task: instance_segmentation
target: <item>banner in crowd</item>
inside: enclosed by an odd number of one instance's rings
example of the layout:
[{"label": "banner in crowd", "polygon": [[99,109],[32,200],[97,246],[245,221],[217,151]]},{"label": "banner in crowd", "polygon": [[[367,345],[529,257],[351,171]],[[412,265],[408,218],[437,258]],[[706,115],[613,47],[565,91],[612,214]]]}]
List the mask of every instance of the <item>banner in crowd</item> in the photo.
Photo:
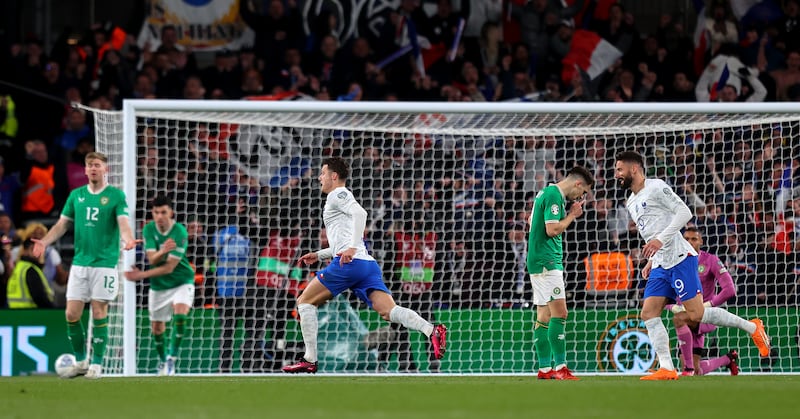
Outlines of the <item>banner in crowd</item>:
[{"label": "banner in crowd", "polygon": [[246,45],[252,45],[253,33],[240,17],[239,12],[240,0],[150,0],[147,4],[145,19],[137,41],[140,47],[148,46],[152,50],[156,49],[161,43],[161,31],[164,26],[173,25],[177,30],[178,45],[191,48],[197,51],[211,51],[225,49],[237,50]]}]

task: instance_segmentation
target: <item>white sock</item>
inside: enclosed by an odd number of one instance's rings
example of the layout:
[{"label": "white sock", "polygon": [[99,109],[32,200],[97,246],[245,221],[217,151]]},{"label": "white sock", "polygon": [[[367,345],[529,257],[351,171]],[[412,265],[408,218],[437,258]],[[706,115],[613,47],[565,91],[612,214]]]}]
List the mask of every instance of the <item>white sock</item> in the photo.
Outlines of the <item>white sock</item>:
[{"label": "white sock", "polygon": [[735,327],[746,332],[751,335],[755,332],[756,328],[755,324],[736,315],[729,312],[723,308],[715,307],[705,308],[701,322],[720,326],[731,327]]},{"label": "white sock", "polygon": [[674,370],[675,368],[672,361],[669,346],[669,338],[668,333],[660,317],[655,317],[644,322],[647,329],[650,340],[656,352],[661,369],[662,368],[670,370]]},{"label": "white sock", "polygon": [[305,346],[305,353],[304,357],[307,362],[317,362],[317,348],[318,320],[317,307],[311,304],[298,304],[297,309],[300,320],[301,331],[302,333]]},{"label": "white sock", "polygon": [[421,317],[419,314],[412,310],[400,306],[396,306],[389,312],[390,321],[394,323],[399,323],[407,328],[419,331],[423,333],[428,337],[432,334],[434,327],[431,323]]}]

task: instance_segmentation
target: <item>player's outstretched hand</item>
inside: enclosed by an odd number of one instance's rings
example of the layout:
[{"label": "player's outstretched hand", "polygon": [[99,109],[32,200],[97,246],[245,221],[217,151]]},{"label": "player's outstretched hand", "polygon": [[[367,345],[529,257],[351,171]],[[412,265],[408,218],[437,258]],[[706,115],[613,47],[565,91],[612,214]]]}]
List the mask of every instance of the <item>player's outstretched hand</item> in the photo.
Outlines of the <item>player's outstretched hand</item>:
[{"label": "player's outstretched hand", "polygon": [[297,263],[298,265],[302,264],[306,266],[313,264],[317,262],[319,258],[316,252],[310,252],[305,254],[299,258]]},{"label": "player's outstretched hand", "polygon": [[137,240],[127,240],[124,245],[123,250],[129,250],[134,249],[137,245],[137,244],[142,242],[141,238]]},{"label": "player's outstretched hand", "polygon": [[32,250],[32,254],[34,258],[38,258],[44,253],[46,246],[40,239],[37,239],[31,238],[31,240],[34,244],[34,246]]},{"label": "player's outstretched hand", "polygon": [[135,266],[131,266],[131,271],[124,272],[124,275],[127,280],[133,281],[137,281],[143,279],[144,279],[144,272],[140,270]]}]

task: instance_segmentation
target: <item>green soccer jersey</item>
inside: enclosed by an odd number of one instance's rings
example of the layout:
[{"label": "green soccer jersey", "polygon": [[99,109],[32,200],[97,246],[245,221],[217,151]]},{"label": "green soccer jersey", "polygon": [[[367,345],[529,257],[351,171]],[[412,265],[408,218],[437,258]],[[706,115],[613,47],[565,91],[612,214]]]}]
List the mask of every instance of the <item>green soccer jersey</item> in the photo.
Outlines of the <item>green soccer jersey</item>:
[{"label": "green soccer jersey", "polygon": [[[177,246],[166,256],[180,258],[179,262],[173,271],[169,274],[150,278],[150,288],[155,291],[165,290],[177,287],[181,285],[194,283],[195,272],[186,256],[188,241],[188,234],[185,226],[180,223],[175,222],[168,232],[162,234],[158,229],[155,222],[151,221],[143,229],[142,235],[145,243],[144,247],[147,252],[152,251],[158,251],[165,241],[171,238]],[[168,258],[164,258],[159,264],[154,265],[154,267],[162,266]]]},{"label": "green soccer jersey", "polygon": [[562,234],[550,238],[546,232],[545,224],[558,222],[565,217],[565,198],[559,188],[554,184],[548,186],[538,193],[535,199],[532,212],[527,255],[527,267],[530,274],[542,273],[544,269],[551,270],[564,270],[563,263],[563,255]]},{"label": "green soccer jersey", "polygon": [[74,246],[75,252],[73,264],[77,266],[101,268],[116,268],[120,253],[120,235],[118,221],[118,217],[128,217],[128,208],[124,192],[115,187],[108,185],[96,194],[89,191],[88,184],[73,190],[70,194],[62,210],[62,216],[71,220],[74,225]]}]

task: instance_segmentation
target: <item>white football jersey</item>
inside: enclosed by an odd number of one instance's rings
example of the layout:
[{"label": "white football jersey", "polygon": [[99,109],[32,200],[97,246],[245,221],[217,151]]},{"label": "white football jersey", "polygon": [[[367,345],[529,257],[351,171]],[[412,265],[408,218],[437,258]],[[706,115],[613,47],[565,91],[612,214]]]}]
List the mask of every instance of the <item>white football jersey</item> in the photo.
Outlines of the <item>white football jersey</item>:
[{"label": "white football jersey", "polygon": [[[323,213],[323,219],[327,232],[327,236],[330,248],[334,256],[352,247],[354,231],[354,223],[352,214],[352,210],[356,208],[360,208],[360,204],[356,200],[351,192],[346,187],[339,187],[328,193]],[[358,242],[357,250],[354,256],[355,259],[374,260],[367,251],[362,238]]]},{"label": "white football jersey", "polygon": [[[635,222],[641,237],[647,242],[657,237],[671,222],[678,207],[687,205],[672,190],[664,181],[657,179],[646,179],[644,188],[637,193],[631,193],[626,202],[626,207],[631,217]],[[661,267],[667,269],[676,265],[682,261],[689,255],[697,255],[697,253],[689,243],[683,237],[679,230],[670,237],[664,238],[663,246],[652,258],[652,268]]]}]

